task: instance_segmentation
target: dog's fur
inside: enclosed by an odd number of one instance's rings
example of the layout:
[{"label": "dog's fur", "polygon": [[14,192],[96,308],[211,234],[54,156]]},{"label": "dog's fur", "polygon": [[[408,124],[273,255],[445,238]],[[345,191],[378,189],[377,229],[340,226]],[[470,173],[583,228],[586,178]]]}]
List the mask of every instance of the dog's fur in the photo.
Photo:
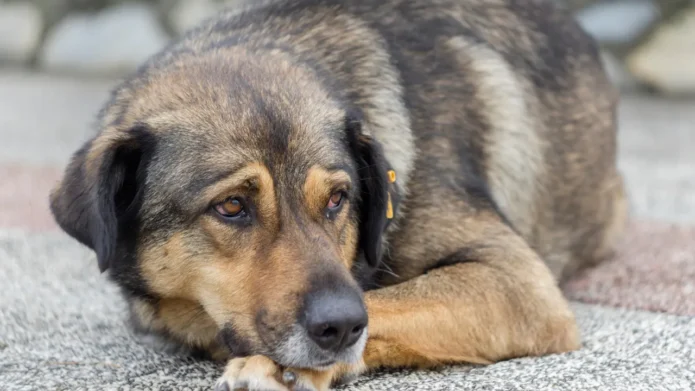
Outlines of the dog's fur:
[{"label": "dog's fur", "polygon": [[[51,198],[52,211],[63,229],[96,252],[99,264],[122,287],[138,323],[146,329],[218,357],[233,357],[220,384],[224,387],[323,389],[342,376],[377,367],[432,366],[444,363],[490,363],[514,357],[564,352],[579,348],[577,325],[557,285],[579,268],[608,257],[624,223],[626,210],[621,177],[616,168],[616,93],[606,78],[595,44],[570,17],[546,0],[288,0],[216,16],[162,51],[116,89],[100,116],[100,132],[77,152]],[[364,291],[369,336],[338,355],[329,355],[307,340],[297,322],[305,296],[322,289]],[[225,222],[210,207],[234,195],[248,198],[250,217],[242,224]],[[346,192],[342,211],[326,215],[325,202],[337,189]],[[284,384],[278,375],[283,367],[295,368],[294,385]],[[388,169],[396,172],[396,183],[389,183]],[[388,207],[396,208],[393,220],[386,217]]]}]

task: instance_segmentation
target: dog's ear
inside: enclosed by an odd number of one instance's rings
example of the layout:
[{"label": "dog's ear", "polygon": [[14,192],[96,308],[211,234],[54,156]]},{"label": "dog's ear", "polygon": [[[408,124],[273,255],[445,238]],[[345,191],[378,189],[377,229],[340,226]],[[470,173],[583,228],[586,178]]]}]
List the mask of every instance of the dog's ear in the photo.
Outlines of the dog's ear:
[{"label": "dog's ear", "polygon": [[151,155],[153,146],[153,136],[142,127],[138,127],[126,132],[105,132],[88,142],[74,154],[66,169],[61,183],[50,193],[50,207],[56,221],[64,231],[96,252],[99,267],[102,272],[113,266],[117,248],[123,239],[124,233],[132,230],[142,197],[146,157]]},{"label": "dog's ear", "polygon": [[388,193],[388,178],[387,173],[388,167],[380,144],[371,137],[362,134],[360,117],[356,115],[348,115],[346,119],[346,125],[348,133],[348,138],[357,167],[360,185],[359,224],[359,246],[369,266],[376,267],[382,259],[383,243],[382,236],[387,223]]}]

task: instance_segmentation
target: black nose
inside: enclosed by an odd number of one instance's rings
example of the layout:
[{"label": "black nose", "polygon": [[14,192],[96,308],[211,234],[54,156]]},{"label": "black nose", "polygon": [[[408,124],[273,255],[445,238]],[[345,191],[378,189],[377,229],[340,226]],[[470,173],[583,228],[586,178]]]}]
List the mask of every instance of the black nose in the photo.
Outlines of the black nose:
[{"label": "black nose", "polygon": [[337,352],[353,345],[357,342],[367,325],[368,317],[362,299],[357,293],[349,291],[323,291],[310,294],[306,301],[304,325],[310,337],[317,345],[326,350]]}]

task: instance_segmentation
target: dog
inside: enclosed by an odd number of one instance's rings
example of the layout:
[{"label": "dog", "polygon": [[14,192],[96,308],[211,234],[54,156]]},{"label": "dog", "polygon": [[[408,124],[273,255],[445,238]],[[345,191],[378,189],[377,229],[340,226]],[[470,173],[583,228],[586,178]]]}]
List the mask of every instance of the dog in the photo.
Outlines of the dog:
[{"label": "dog", "polygon": [[597,45],[565,12],[548,0],[281,0],[222,12],[173,42],[117,86],[99,115],[97,134],[76,151],[50,196],[51,211],[62,230],[95,252],[99,268],[122,288],[138,328],[227,362],[217,390],[323,390],[372,369],[405,367],[424,368],[460,363],[489,364],[513,358],[569,352],[580,348],[580,334],[560,284],[573,274],[612,255],[628,214],[623,180],[616,166],[616,106],[620,98],[604,72]]}]

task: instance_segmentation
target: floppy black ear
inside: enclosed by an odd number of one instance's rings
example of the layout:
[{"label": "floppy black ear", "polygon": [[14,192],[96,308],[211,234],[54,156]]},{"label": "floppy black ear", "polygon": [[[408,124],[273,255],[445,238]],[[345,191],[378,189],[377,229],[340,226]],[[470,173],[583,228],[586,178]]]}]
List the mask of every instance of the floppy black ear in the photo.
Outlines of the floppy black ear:
[{"label": "floppy black ear", "polygon": [[376,267],[382,259],[382,236],[387,223],[388,193],[388,166],[385,160],[381,146],[377,141],[361,132],[361,123],[357,118],[349,116],[347,120],[348,135],[355,160],[356,160],[360,184],[361,198],[359,206],[360,225],[359,230],[359,245],[368,264],[372,267]]},{"label": "floppy black ear", "polygon": [[95,251],[101,272],[113,265],[117,249],[124,238],[124,231],[132,230],[142,196],[142,185],[145,173],[144,166],[145,158],[153,147],[152,138],[144,129],[137,128],[116,137],[112,135],[98,137],[88,142],[74,154],[64,174],[62,182],[51,192],[50,201],[51,210],[59,226],[75,239]]}]

